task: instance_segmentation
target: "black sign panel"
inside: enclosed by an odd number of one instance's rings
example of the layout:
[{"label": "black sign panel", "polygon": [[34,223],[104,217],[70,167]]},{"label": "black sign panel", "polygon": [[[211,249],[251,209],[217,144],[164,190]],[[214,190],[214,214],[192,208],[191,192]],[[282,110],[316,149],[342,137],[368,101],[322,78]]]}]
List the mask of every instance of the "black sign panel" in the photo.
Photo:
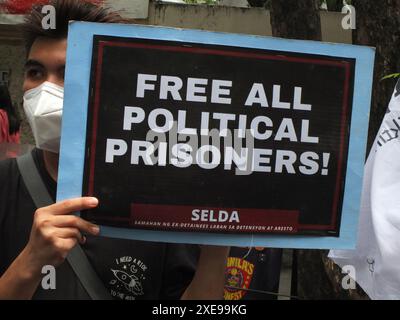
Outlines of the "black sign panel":
[{"label": "black sign panel", "polygon": [[83,217],[104,225],[141,229],[235,233],[267,233],[325,235],[338,236],[339,232],[349,139],[355,59],[224,46],[141,39],[95,36],[92,61],[85,163],[84,194],[99,197],[99,207],[83,213]]}]

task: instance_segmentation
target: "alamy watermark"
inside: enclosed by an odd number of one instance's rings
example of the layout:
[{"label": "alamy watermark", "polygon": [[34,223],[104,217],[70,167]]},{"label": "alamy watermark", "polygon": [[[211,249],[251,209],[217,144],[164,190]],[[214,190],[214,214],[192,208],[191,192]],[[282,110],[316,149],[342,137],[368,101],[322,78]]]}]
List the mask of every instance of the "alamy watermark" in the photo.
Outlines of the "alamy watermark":
[{"label": "alamy watermark", "polygon": [[50,5],[44,5],[42,8],[41,12],[45,15],[42,19],[42,28],[46,30],[53,29],[53,30],[56,29],[56,10],[54,6]]},{"label": "alamy watermark", "polygon": [[42,268],[41,273],[44,275],[41,282],[41,285],[44,290],[55,290],[56,288],[56,270],[54,266],[50,265],[44,265]]},{"label": "alamy watermark", "polygon": [[343,29],[347,30],[352,29],[352,30],[356,29],[356,11],[354,6],[346,4],[347,5],[344,5],[341,12],[346,15],[342,18],[341,24]]},{"label": "alamy watermark", "polygon": [[356,270],[354,266],[350,265],[346,265],[342,267],[342,274],[344,274],[346,275],[342,278],[341,285],[344,290],[352,290],[356,289]]}]

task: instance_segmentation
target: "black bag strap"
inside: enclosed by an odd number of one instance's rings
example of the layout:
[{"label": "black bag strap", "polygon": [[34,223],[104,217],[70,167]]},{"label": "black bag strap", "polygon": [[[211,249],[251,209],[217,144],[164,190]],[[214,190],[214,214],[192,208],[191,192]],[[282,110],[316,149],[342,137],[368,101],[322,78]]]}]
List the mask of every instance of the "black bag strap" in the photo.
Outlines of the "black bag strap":
[{"label": "black bag strap", "polygon": [[[111,296],[108,292],[104,285],[91,265],[86,255],[80,245],[78,244],[68,253],[67,260],[78,278],[92,300],[110,300]],[[39,208],[50,205],[54,203],[40,175],[32,156],[31,151],[16,159],[18,167],[24,182],[37,208]]]}]

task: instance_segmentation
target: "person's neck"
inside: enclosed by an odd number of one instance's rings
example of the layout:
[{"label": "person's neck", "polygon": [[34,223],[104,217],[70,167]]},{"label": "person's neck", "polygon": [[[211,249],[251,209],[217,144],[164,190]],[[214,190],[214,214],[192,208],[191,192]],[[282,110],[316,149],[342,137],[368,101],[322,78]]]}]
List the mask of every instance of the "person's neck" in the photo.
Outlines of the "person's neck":
[{"label": "person's neck", "polygon": [[58,170],[58,168],[59,154],[43,150],[43,154],[45,166],[45,167],[47,171],[53,180],[57,182]]}]

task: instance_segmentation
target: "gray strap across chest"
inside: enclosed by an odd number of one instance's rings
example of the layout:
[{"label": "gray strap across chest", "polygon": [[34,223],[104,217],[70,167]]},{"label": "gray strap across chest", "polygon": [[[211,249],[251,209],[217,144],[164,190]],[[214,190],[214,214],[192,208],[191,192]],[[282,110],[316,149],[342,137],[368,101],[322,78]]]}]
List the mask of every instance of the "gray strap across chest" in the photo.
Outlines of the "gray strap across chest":
[{"label": "gray strap across chest", "polygon": [[[86,255],[80,245],[78,244],[68,253],[67,260],[78,278],[92,300],[110,300],[111,296],[108,292],[104,285],[91,265]],[[48,206],[54,203],[40,175],[32,156],[31,152],[17,158],[17,164],[24,182],[37,208]]]}]

